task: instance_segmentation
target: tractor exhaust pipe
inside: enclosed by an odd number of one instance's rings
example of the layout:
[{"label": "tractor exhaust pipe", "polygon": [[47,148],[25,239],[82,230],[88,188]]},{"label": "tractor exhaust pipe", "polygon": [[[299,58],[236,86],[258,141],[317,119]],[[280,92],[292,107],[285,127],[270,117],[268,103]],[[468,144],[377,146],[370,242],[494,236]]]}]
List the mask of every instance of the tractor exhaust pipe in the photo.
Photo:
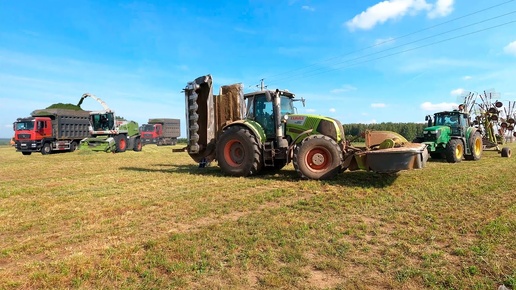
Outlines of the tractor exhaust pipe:
[{"label": "tractor exhaust pipe", "polygon": [[280,92],[277,88],[276,90],[273,99],[273,111],[274,115],[275,133],[278,148],[286,148],[288,147],[288,143],[284,136],[283,132],[283,128],[281,112],[281,105]]}]

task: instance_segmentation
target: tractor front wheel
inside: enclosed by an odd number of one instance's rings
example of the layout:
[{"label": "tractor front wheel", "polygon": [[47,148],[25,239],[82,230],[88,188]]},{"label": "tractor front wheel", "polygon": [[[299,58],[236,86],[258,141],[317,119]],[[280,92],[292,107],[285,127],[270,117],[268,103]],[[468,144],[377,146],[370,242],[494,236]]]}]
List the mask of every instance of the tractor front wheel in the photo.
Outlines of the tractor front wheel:
[{"label": "tractor front wheel", "polygon": [[116,152],[125,152],[127,148],[127,141],[126,136],[122,134],[123,135],[120,135],[116,136],[115,140],[116,144]]},{"label": "tractor front wheel", "polygon": [[256,137],[252,134],[248,128],[238,126],[234,126],[224,130],[224,131],[217,142],[216,150],[216,154],[219,166],[225,174],[236,176],[247,176],[256,174],[262,169],[261,158],[261,152]]},{"label": "tractor front wheel", "polygon": [[296,147],[294,154],[293,161],[294,168],[303,179],[310,179],[321,180],[330,179],[336,176],[340,172],[343,158],[343,154],[337,143],[334,140],[327,136],[321,135],[311,135],[303,140],[303,141],[300,145]]},{"label": "tractor front wheel", "polygon": [[461,162],[464,155],[464,147],[462,141],[458,139],[453,139],[448,142],[445,153],[447,162],[450,163],[456,163]]},{"label": "tractor front wheel", "polygon": [[470,155],[466,155],[464,156],[466,160],[472,160],[477,161],[475,160],[480,160],[482,155],[483,150],[483,146],[482,137],[480,133],[476,132],[470,138],[470,143],[471,153]]},{"label": "tractor front wheel", "polygon": [[143,151],[142,150],[142,144],[140,136],[139,138],[138,136],[135,140],[134,146],[133,150],[137,152]]}]

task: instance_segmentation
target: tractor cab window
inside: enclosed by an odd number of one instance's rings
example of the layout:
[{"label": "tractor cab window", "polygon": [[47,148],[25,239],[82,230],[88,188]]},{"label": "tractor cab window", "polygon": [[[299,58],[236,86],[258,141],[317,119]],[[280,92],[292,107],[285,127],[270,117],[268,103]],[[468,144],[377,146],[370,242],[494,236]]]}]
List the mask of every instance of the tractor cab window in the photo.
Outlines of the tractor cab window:
[{"label": "tractor cab window", "polygon": [[114,119],[112,114],[107,113],[105,114],[96,114],[91,116],[92,120],[93,128],[96,131],[110,130],[114,129]]},{"label": "tractor cab window", "polygon": [[438,114],[440,115],[436,115],[435,121],[435,125],[454,127],[455,127],[459,125],[459,119],[457,114]]},{"label": "tractor cab window", "polygon": [[290,114],[295,114],[294,105],[293,107],[293,102],[292,98],[285,96],[281,96],[280,103],[281,101],[281,114],[282,116]]},{"label": "tractor cab window", "polygon": [[254,120],[260,124],[264,130],[267,136],[274,134],[274,125],[273,110],[273,106],[272,102],[267,102],[265,95],[255,96],[254,100],[255,106],[254,105],[255,113]]}]

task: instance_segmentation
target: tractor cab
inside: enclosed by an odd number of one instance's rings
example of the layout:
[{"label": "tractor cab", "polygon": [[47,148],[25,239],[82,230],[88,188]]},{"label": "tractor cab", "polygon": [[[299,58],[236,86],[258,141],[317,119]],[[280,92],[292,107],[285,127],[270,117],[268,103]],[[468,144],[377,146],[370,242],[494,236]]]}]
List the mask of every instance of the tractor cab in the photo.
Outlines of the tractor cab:
[{"label": "tractor cab", "polygon": [[90,115],[90,123],[92,127],[93,132],[115,130],[115,117],[113,112],[92,112]]},{"label": "tractor cab", "polygon": [[275,118],[273,99],[269,91],[260,91],[258,92],[251,93],[244,95],[244,98],[247,102],[247,106],[246,119],[255,121],[260,124],[264,131],[267,138],[268,139],[276,137],[275,134],[275,120],[276,119],[280,122],[286,115],[295,114],[295,108],[293,105],[295,95],[287,91],[279,91],[280,97],[280,116]]},{"label": "tractor cab", "polygon": [[[449,134],[452,136],[465,136],[467,129],[470,125],[469,123],[469,119],[467,114],[456,110],[452,111],[447,111],[435,113],[433,123],[431,118],[427,117],[428,127],[432,127],[432,131],[438,130],[438,127],[444,126],[449,128]],[[429,131],[427,127],[428,132]]]}]

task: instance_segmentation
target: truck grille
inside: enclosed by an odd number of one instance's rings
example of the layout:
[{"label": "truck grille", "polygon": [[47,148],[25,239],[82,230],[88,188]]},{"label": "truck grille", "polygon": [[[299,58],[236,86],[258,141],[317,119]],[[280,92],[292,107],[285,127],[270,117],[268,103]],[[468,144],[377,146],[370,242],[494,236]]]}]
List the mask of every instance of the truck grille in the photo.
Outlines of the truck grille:
[{"label": "truck grille", "polygon": [[17,134],[17,138],[20,140],[30,139],[30,134]]}]

